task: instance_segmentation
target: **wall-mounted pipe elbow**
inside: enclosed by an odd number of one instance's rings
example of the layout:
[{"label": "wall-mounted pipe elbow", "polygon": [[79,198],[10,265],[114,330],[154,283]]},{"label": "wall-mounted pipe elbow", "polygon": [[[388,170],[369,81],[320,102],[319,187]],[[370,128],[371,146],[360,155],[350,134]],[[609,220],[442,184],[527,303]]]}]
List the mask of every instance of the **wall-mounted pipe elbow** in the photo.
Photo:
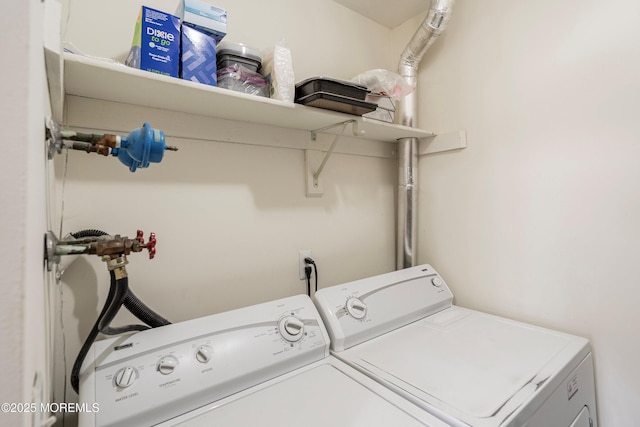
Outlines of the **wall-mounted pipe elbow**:
[{"label": "wall-mounted pipe elbow", "polygon": [[[417,216],[418,138],[403,138],[398,141],[399,163],[397,213],[398,211],[397,250],[397,269],[407,268],[417,264],[417,257],[415,248],[417,232]],[[399,73],[413,87],[417,85],[418,66],[424,54],[438,37],[445,30],[451,16],[454,0],[432,0],[427,16],[406,47],[401,55],[398,68]],[[398,102],[398,123],[405,126],[416,127],[417,105],[417,95],[415,90]]]},{"label": "wall-mounted pipe elbow", "polygon": [[423,56],[437,38],[446,28],[451,16],[454,0],[432,0],[429,11],[425,19],[417,30],[401,55],[399,63],[399,71],[405,69],[410,72],[417,70],[419,64]]},{"label": "wall-mounted pipe elbow", "polygon": [[[399,73],[410,85],[415,87],[417,83],[418,66],[424,55],[429,48],[446,28],[450,19],[453,7],[454,0],[432,0],[429,10],[426,17],[405,48],[400,57],[398,68]],[[399,115],[398,123],[410,127],[415,127],[415,116],[417,113],[417,104],[415,91],[399,101],[398,107]]]}]

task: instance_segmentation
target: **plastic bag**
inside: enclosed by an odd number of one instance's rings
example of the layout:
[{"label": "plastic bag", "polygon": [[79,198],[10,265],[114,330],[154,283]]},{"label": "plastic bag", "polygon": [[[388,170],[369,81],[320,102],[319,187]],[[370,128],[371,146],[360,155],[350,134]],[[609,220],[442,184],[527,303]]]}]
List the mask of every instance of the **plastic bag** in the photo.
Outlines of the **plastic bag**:
[{"label": "plastic bag", "polygon": [[235,63],[234,65],[217,70],[217,86],[235,91],[253,95],[257,95],[265,97],[269,97],[269,82],[260,74],[254,72],[243,66]]},{"label": "plastic bag", "polygon": [[372,70],[366,71],[358,75],[351,80],[354,83],[366,86],[371,92],[391,97],[392,99],[396,101],[404,97],[413,91],[415,87],[406,82],[406,80],[399,75],[390,71],[383,69],[376,69]]},{"label": "plastic bag", "polygon": [[287,102],[293,102],[295,95],[295,78],[293,68],[291,53],[283,40],[275,44],[274,50],[264,55],[261,70],[266,79],[271,82],[271,90],[270,97],[276,99]]}]

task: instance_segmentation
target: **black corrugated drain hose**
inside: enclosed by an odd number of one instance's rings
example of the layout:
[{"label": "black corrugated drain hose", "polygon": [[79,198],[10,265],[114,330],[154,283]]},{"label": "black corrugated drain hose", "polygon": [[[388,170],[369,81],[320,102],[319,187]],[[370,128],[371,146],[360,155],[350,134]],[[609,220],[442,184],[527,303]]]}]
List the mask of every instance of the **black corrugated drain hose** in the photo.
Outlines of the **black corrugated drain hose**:
[{"label": "black corrugated drain hose", "polygon": [[[114,271],[110,271],[110,289],[105,303],[96,321],[79,352],[72,369],[70,381],[74,391],[79,392],[79,381],[80,369],[89,350],[99,333],[111,335],[134,331],[139,331],[172,323],[156,313],[139,300],[128,287],[128,277],[117,279]],[[123,304],[129,311],[147,325],[129,325],[121,327],[112,328],[108,325],[116,316]],[[95,237],[107,235],[107,233],[99,230],[84,230],[71,234],[75,238]]]}]

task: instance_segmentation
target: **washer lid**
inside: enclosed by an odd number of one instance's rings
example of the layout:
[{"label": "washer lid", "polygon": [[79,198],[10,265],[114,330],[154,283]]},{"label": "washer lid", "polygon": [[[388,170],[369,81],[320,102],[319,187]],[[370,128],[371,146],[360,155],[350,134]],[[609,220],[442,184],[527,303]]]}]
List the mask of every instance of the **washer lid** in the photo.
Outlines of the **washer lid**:
[{"label": "washer lid", "polygon": [[[425,413],[383,387],[367,378],[372,383],[365,387],[351,375],[362,375],[346,365],[339,370],[340,361],[333,363],[323,363],[271,382],[226,399],[201,410],[197,410],[162,425],[176,427],[200,427],[204,425],[281,427],[325,427],[331,425],[373,427],[377,426],[436,427],[445,427],[444,423]],[[403,410],[408,405],[417,410],[420,415]],[[382,394],[374,392],[378,388],[382,390]],[[354,372],[348,375],[349,370]]]},{"label": "washer lid", "polygon": [[499,412],[512,412],[535,394],[537,389],[560,370],[577,354],[587,347],[587,340],[564,334],[457,307],[453,307],[336,355],[363,368],[424,401],[466,421],[491,418]]}]

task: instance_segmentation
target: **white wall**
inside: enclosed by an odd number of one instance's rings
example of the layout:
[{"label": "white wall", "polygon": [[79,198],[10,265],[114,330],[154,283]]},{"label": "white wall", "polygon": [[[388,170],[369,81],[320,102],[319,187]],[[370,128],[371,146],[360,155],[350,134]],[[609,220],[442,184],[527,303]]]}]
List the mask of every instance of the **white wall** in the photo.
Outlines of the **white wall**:
[{"label": "white wall", "polygon": [[[115,159],[74,152],[56,158],[56,171],[59,182],[57,206],[63,216],[62,234],[87,228],[96,228],[133,237],[137,228],[158,233],[157,259],[149,261],[144,253],[129,255],[130,288],[147,304],[172,321],[180,321],[282,297],[306,292],[306,283],[298,279],[298,250],[311,249],[319,270],[319,287],[323,287],[393,270],[395,257],[395,183],[396,165],[391,144],[346,138],[341,140],[323,172],[325,195],[321,198],[306,198],[304,183],[304,150],[296,147],[310,146],[310,133],[178,114],[167,111],[68,97],[67,127],[81,130],[126,133],[147,121],[168,133],[168,144],[179,146],[178,153],[167,152],[163,163],[132,174]],[[229,11],[229,38],[265,49],[284,36],[292,50],[297,82],[315,74],[347,79],[363,70],[384,66],[390,31],[330,1],[281,0],[266,2],[215,2]],[[75,357],[105,300],[109,276],[105,266],[97,257],[83,257],[71,265],[63,277],[61,318],[58,323],[56,388],[59,401]],[[140,2],[70,1],[65,38],[90,55],[118,57],[127,51]],[[104,16],[112,25],[108,44],[102,34],[93,34],[94,23],[84,20],[89,14]],[[177,2],[167,1],[155,7],[173,10]],[[67,386],[65,401],[75,401],[77,395]],[[134,321],[123,314],[115,320],[118,325]],[[347,154],[349,147],[357,147],[361,155]],[[322,134],[320,142],[326,147],[331,138]],[[73,424],[73,415],[67,415],[67,422]]]},{"label": "white wall", "polygon": [[[446,278],[460,304],[588,337],[594,346],[600,426],[632,425],[639,418],[640,378],[635,365],[639,348],[632,328],[640,319],[633,307],[639,296],[633,269],[640,234],[637,157],[639,70],[638,30],[634,20],[640,7],[631,1],[553,1],[459,0],[449,30],[424,57],[420,77],[420,126],[438,132],[467,129],[469,147],[463,151],[423,157],[420,162],[420,261],[432,263]],[[58,178],[64,179],[64,232],[95,226],[114,233],[133,234],[137,227],[158,233],[158,259],[148,262],[143,255],[132,255],[129,269],[133,290],[152,307],[176,321],[304,291],[304,284],[295,278],[297,249],[312,249],[320,267],[321,286],[394,269],[394,225],[395,159],[337,154],[330,160],[325,175],[327,191],[322,199],[304,198],[302,151],[283,147],[305,136],[257,126],[248,131],[258,143],[267,136],[285,141],[282,148],[232,144],[217,136],[216,126],[228,133],[235,125],[214,120],[198,131],[211,131],[211,137],[175,137],[169,142],[182,148],[178,153],[168,153],[164,163],[132,175],[116,161],[70,152],[67,166],[60,156],[56,161]],[[422,18],[417,17],[391,32],[330,2],[282,0],[244,3],[219,0],[230,12],[230,38],[265,49],[284,36],[293,52],[297,81],[315,74],[347,78],[366,68],[395,68],[398,55]],[[65,37],[89,54],[121,58],[127,51],[139,2],[70,1]],[[107,287],[105,267],[96,259],[85,258],[71,266],[63,278],[63,330],[67,348],[66,363],[69,367],[102,303]],[[171,125],[166,112],[72,99],[71,126],[81,129],[125,132],[147,119]],[[95,32],[91,16],[101,16],[113,26],[109,38]],[[165,0],[155,6],[172,11],[176,2]]]},{"label": "white wall", "polygon": [[[387,68],[395,66],[397,59],[390,58],[388,41],[390,30],[363,17],[331,0],[269,0],[253,0],[247,1],[217,0],[211,3],[228,11],[228,33],[223,41],[240,42],[264,52],[270,50],[276,42],[284,39],[291,51],[295,69],[296,82],[312,76],[328,76],[341,79],[348,79],[365,70],[372,68]],[[151,2],[118,0],[110,2],[91,0],[66,0],[68,20],[64,24],[64,38],[86,54],[123,60],[128,53],[139,8],[142,4],[171,13],[175,11],[179,0],[159,0]],[[109,22],[108,31],[96,24],[96,16],[100,16],[100,22]]]},{"label": "white wall", "polygon": [[[43,4],[38,0],[7,4],[0,25],[2,40],[11,40],[6,46],[5,56],[10,59],[11,66],[3,66],[0,82],[0,114],[3,126],[3,154],[0,158],[0,174],[3,184],[0,189],[0,204],[2,208],[0,228],[3,243],[0,249],[0,269],[2,273],[2,297],[0,301],[0,363],[3,368],[2,385],[0,389],[0,401],[10,403],[38,403],[50,400],[51,375],[47,317],[49,313],[47,302],[48,289],[43,271],[43,236],[46,229],[44,142],[44,118],[47,100],[42,43]],[[1,413],[0,425],[40,425],[40,420],[49,414]]]},{"label": "white wall", "polygon": [[[26,147],[21,144],[6,144],[4,155],[0,157],[0,172],[4,180],[16,183],[10,186],[4,185],[0,187],[0,204],[2,208],[2,221],[0,221],[0,232],[4,243],[0,248],[0,266],[3,272],[2,284],[4,295],[0,302],[0,319],[2,327],[0,331],[0,364],[9,368],[3,378],[4,385],[0,390],[0,401],[5,402],[20,402],[23,396],[23,343],[22,332],[24,324],[23,314],[24,254],[21,249],[22,245],[14,246],[5,242],[22,242],[26,230],[23,220],[26,209],[26,184],[25,180],[26,168]],[[4,101],[0,105],[0,114],[3,118],[5,134],[15,140],[25,140],[27,131],[26,118],[28,81],[24,73],[28,65],[28,51],[20,48],[28,44],[28,31],[20,25],[6,26],[2,24],[2,35],[14,31],[16,45],[10,44],[10,52],[18,66],[9,68],[0,80],[0,90]],[[28,17],[29,5],[25,1],[8,5],[7,14]],[[20,414],[2,415],[9,421],[19,424]]]},{"label": "white wall", "polygon": [[558,1],[458,0],[449,30],[425,57],[420,74],[420,126],[440,132],[467,129],[469,147],[462,151],[425,157],[420,160],[419,261],[431,263],[445,276],[459,304],[589,337],[594,349],[600,426],[634,426],[640,418],[640,370],[637,365],[640,348],[638,336],[640,288],[636,270],[640,235],[640,143],[640,50],[639,3],[621,0],[606,2],[588,0]]}]

